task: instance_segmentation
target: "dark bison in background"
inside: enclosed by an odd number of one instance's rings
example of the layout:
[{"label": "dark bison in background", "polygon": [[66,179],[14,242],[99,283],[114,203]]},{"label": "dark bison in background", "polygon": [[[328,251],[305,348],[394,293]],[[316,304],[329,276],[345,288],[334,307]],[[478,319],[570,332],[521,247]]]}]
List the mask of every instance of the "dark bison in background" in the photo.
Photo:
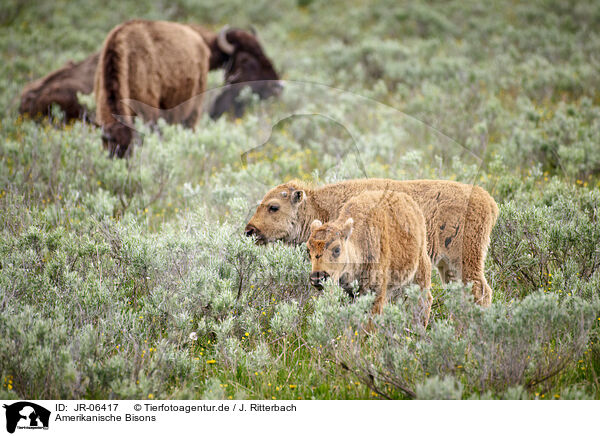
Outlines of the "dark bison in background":
[{"label": "dark bison in background", "polygon": [[[225,83],[240,86],[245,82],[263,98],[278,94],[282,88],[271,62],[264,53],[255,35],[242,30],[224,28],[218,35],[199,26],[160,21],[133,20],[120,25],[110,32],[103,45],[97,70],[94,89],[96,102],[96,123],[103,127],[103,143],[113,156],[123,157],[130,153],[129,145],[134,134],[128,125],[136,114],[148,122],[155,122],[158,117],[164,118],[170,123],[180,123],[194,128],[202,109],[202,95],[206,89],[206,76],[209,69],[225,68]],[[215,101],[218,109],[210,112],[214,119],[231,108],[238,114],[242,109],[236,105],[235,97],[240,89],[228,89]],[[125,100],[139,102],[134,112]]]},{"label": "dark bison in background", "polygon": [[76,63],[70,61],[63,67],[27,85],[22,92],[19,112],[23,115],[27,114],[32,118],[49,115],[52,104],[57,104],[65,114],[65,121],[87,117],[88,112],[86,108],[78,102],[77,93],[88,94],[92,92],[94,84],[94,76],[100,53],[94,53],[83,61]]},{"label": "dark bison in background", "polygon": [[254,33],[238,29],[230,29],[226,27],[218,34],[216,48],[210,51],[218,52],[221,59],[224,59],[225,79],[226,88],[216,99],[210,111],[211,118],[216,119],[226,112],[231,112],[236,117],[242,117],[244,109],[243,103],[236,100],[240,92],[245,86],[249,86],[253,92],[259,95],[261,99],[279,95],[282,89],[282,85],[272,63],[266,56]]}]

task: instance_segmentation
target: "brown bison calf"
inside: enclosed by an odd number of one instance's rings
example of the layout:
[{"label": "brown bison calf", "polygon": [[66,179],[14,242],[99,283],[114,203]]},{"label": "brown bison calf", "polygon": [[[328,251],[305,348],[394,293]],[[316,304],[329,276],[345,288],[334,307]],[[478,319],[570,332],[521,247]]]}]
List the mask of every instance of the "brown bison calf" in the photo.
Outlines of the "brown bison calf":
[{"label": "brown bison calf", "polygon": [[256,237],[257,243],[266,243],[278,240],[293,244],[297,244],[307,241],[310,233],[310,224],[316,219],[326,222],[334,220],[338,217],[343,205],[353,197],[367,190],[382,190],[406,193],[418,204],[425,218],[427,231],[427,250],[432,263],[437,268],[444,283],[460,278],[465,283],[472,283],[472,290],[476,303],[486,307],[491,304],[492,294],[484,276],[484,262],[490,240],[490,234],[498,216],[498,208],[493,198],[483,188],[451,181],[430,180],[397,181],[386,179],[360,179],[337,183],[315,188],[300,182],[294,181],[275,187],[266,194],[246,227],[246,235]]},{"label": "brown bison calf", "polygon": [[381,315],[389,290],[400,288],[413,280],[419,284],[425,296],[416,319],[426,326],[429,320],[432,298],[429,290],[431,283],[431,264],[427,251],[425,219],[418,205],[406,194],[390,191],[365,191],[349,200],[342,208],[337,219],[323,225],[321,221],[315,219],[311,225],[311,233],[307,244],[312,264],[311,283],[319,289],[324,279],[330,278],[345,289],[350,289],[353,281],[358,281],[361,291],[370,290],[376,292],[373,313]]},{"label": "brown bison calf", "polygon": [[19,110],[20,114],[26,114],[33,118],[39,115],[48,117],[52,104],[56,104],[64,111],[66,122],[73,119],[84,118],[87,114],[87,109],[79,103],[76,93],[89,94],[93,91],[95,71],[99,60],[99,53],[95,53],[79,63],[69,62],[63,67],[27,85],[22,92]]},{"label": "brown bison calf", "polygon": [[[135,104],[135,111],[144,121],[155,122],[160,116],[170,123],[181,123],[188,127],[194,127],[202,111],[202,103],[209,69],[225,68],[225,79],[227,84],[242,84],[250,81],[250,87],[262,97],[277,94],[281,87],[271,62],[264,54],[255,36],[242,30],[224,28],[219,35],[194,24],[187,25],[172,22],[133,20],[120,25],[111,31],[104,42],[96,75],[94,89],[97,107],[96,122],[103,127],[103,145],[120,158],[129,153],[129,145],[133,137],[131,128],[134,112],[127,102]],[[210,115],[215,118],[235,105],[236,87],[222,93],[215,104],[218,109]]]}]

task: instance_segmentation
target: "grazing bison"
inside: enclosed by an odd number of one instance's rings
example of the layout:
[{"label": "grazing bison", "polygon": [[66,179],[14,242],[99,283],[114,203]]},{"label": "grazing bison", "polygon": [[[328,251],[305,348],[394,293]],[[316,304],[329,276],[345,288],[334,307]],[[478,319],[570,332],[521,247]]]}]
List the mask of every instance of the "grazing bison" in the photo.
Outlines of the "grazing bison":
[{"label": "grazing bison", "polygon": [[337,218],[325,224],[316,218],[311,225],[311,234],[307,243],[312,265],[311,282],[316,288],[321,288],[324,279],[330,278],[346,290],[351,289],[353,281],[358,281],[361,292],[368,289],[375,292],[376,296],[372,312],[381,315],[389,290],[400,288],[413,280],[418,283],[425,294],[422,304],[415,318],[426,327],[431,309],[432,297],[429,290],[431,283],[431,263],[427,250],[425,219],[421,210],[414,200],[404,193],[391,191],[364,191],[351,199],[343,205]]},{"label": "grazing bison", "polygon": [[79,63],[69,62],[63,67],[27,85],[22,92],[19,110],[20,114],[26,114],[33,118],[39,116],[49,116],[51,105],[56,103],[64,112],[66,121],[83,118],[87,115],[87,109],[78,102],[77,93],[89,94],[93,91],[95,71],[98,63],[99,53],[95,53]]},{"label": "grazing bison", "polygon": [[[133,132],[126,124],[132,123],[133,111],[123,100],[128,100],[143,103],[136,106],[136,115],[140,115],[145,121],[155,122],[160,116],[170,123],[180,123],[194,128],[202,109],[202,95],[205,91],[208,70],[224,67],[226,83],[236,84],[246,82],[263,97],[276,94],[280,88],[277,75],[254,35],[241,30],[224,28],[218,35],[197,25],[158,21],[133,20],[122,24],[111,31],[104,42],[96,75],[94,91],[97,105],[96,122],[103,127],[103,143],[113,154],[122,157],[127,155]],[[214,118],[231,108],[237,108],[233,90],[227,89],[217,100],[218,110],[210,114]],[[258,82],[255,88],[252,80],[275,80],[271,83]]]},{"label": "grazing bison", "polygon": [[353,197],[367,190],[388,190],[407,193],[419,206],[426,220],[428,253],[433,265],[437,268],[444,283],[457,279],[473,284],[472,290],[476,303],[486,307],[491,304],[492,294],[484,276],[484,262],[490,240],[490,234],[498,215],[498,208],[493,198],[481,187],[450,181],[430,180],[397,181],[386,179],[361,179],[341,182],[314,188],[301,182],[294,181],[275,187],[266,194],[245,229],[246,235],[255,237],[258,244],[280,240],[292,244],[298,244],[307,241],[310,233],[310,224],[316,219],[326,222],[334,220],[338,217],[343,205]]},{"label": "grazing bison", "polygon": [[[124,157],[128,152],[133,133],[130,127],[120,122],[132,123],[134,114],[131,107],[122,100],[126,99],[142,103],[135,111],[146,121],[156,122],[159,116],[167,117],[168,122],[194,126],[200,114],[202,97],[206,84],[209,65],[210,51],[202,37],[188,26],[174,22],[133,20],[120,25],[111,31],[104,42],[95,78],[96,122],[103,127],[103,143],[112,156]],[[118,121],[115,116],[121,117]]]},{"label": "grazing bison", "polygon": [[225,59],[225,89],[216,99],[209,113],[212,119],[216,119],[226,112],[232,112],[236,118],[243,116],[244,106],[242,102],[237,101],[237,97],[242,89],[248,85],[262,100],[279,94],[282,89],[282,85],[272,63],[265,54],[255,35],[247,31],[225,27],[214,40],[210,41],[209,36],[204,32],[204,37],[211,48],[211,64]]}]

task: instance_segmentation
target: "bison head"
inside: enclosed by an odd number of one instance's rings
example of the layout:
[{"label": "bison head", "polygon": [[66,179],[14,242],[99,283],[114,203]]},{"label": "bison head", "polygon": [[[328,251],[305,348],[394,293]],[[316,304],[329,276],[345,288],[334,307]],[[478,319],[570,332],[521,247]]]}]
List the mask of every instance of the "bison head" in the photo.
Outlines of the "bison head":
[{"label": "bison head", "polygon": [[307,243],[307,248],[309,253],[312,266],[312,271],[310,276],[311,284],[318,289],[322,289],[323,283],[326,279],[331,278],[335,283],[339,283],[342,288],[349,288],[353,279],[353,275],[351,270],[352,248],[348,241],[352,232],[354,222],[352,218],[348,218],[341,227],[335,222],[331,222],[324,225],[318,220],[314,220],[311,224],[311,235]]},{"label": "bison head", "polygon": [[224,53],[228,59],[225,66],[225,79],[226,89],[217,98],[210,112],[210,116],[214,119],[231,110],[237,118],[242,116],[244,108],[242,103],[236,101],[236,97],[245,86],[249,86],[262,99],[279,95],[283,87],[271,61],[266,56],[256,36],[252,33],[237,29],[230,29],[226,26],[219,33],[217,39],[218,49]]},{"label": "bison head", "polygon": [[297,241],[302,230],[303,214],[304,216],[303,206],[305,205],[306,195],[305,191],[291,182],[274,188],[267,193],[257,208],[255,213],[248,223],[245,229],[246,236],[255,237],[258,244],[264,244],[280,240],[287,242],[293,242]]},{"label": "bison head", "polygon": [[112,158],[116,156],[119,158],[130,157],[133,148],[129,146],[133,139],[133,131],[130,127],[120,123],[113,123],[102,128],[102,140],[104,149],[109,151],[109,157]]}]

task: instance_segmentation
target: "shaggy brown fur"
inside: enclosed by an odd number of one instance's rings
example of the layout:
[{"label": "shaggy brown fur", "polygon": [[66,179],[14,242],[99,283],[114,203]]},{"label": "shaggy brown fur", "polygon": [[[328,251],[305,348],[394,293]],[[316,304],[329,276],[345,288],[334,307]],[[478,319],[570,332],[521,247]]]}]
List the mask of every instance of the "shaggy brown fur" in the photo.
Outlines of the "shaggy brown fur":
[{"label": "shaggy brown fur", "polygon": [[357,280],[362,291],[369,289],[377,293],[372,313],[381,314],[387,298],[388,289],[400,288],[415,279],[425,294],[416,320],[426,326],[429,319],[432,297],[429,291],[431,283],[431,264],[427,251],[425,220],[418,204],[405,193],[389,191],[365,191],[352,198],[344,204],[337,218],[323,225],[321,221],[315,219],[311,225],[311,233],[307,245],[310,254],[312,266],[311,282],[319,288],[324,278],[330,278],[346,289],[350,288],[353,281]]},{"label": "shaggy brown fur", "polygon": [[42,78],[28,84],[24,89],[21,95],[21,101],[19,109],[20,114],[27,114],[31,117],[48,116],[53,103],[57,104],[64,112],[66,121],[86,117],[87,109],[78,102],[77,93],[89,94],[93,91],[95,71],[99,60],[99,53],[95,53],[78,63],[70,61],[66,65]]},{"label": "shaggy brown fur", "polygon": [[491,304],[492,294],[484,276],[484,262],[490,240],[490,234],[498,215],[498,208],[493,198],[481,187],[450,181],[430,180],[397,181],[386,179],[361,179],[342,182],[315,188],[297,181],[292,181],[274,188],[267,193],[246,227],[246,235],[256,237],[258,244],[279,240],[295,244],[307,241],[310,233],[310,223],[317,218],[324,222],[334,220],[339,216],[342,206],[353,197],[367,190],[388,190],[407,193],[419,205],[426,220],[428,253],[433,265],[437,268],[444,283],[458,279],[473,284],[472,290],[476,303],[486,307]]},{"label": "shaggy brown fur", "polygon": [[202,37],[189,26],[172,22],[133,20],[120,25],[113,29],[105,40],[96,73],[94,89],[97,107],[96,122],[104,128],[103,140],[106,148],[110,149],[111,153],[123,157],[128,151],[132,136],[131,129],[117,120],[113,115],[118,115],[127,123],[131,123],[133,114],[131,108],[121,100],[128,99],[143,103],[136,111],[146,121],[155,122],[159,116],[166,117],[169,123],[182,123],[193,128],[201,112],[202,94],[205,89],[209,65],[210,51]]}]

